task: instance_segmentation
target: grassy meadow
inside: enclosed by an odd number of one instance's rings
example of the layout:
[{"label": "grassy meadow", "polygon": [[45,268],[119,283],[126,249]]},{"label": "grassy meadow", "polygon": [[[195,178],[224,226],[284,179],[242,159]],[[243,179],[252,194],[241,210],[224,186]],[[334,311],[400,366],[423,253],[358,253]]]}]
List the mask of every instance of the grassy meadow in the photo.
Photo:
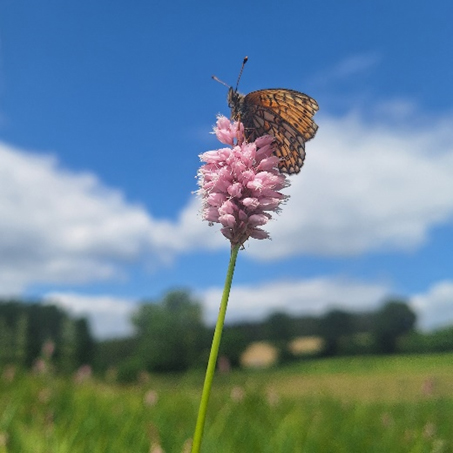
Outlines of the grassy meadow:
[{"label": "grassy meadow", "polygon": [[[202,451],[207,452],[270,452],[453,452],[453,354],[380,357],[358,357],[310,360],[271,370],[237,371],[216,376],[210,403]],[[0,453],[43,453],[132,452],[155,453],[188,452],[196,418],[203,378],[203,372],[194,372],[181,376],[143,375],[137,384],[125,386],[88,377],[63,378],[46,374],[23,374],[4,367],[0,381]]]}]

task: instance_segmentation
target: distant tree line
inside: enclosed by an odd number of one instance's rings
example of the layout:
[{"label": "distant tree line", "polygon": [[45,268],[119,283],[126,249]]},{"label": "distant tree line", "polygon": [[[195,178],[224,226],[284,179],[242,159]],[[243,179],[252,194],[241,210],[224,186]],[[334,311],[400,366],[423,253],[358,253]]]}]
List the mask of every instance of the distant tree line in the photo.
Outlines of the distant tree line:
[{"label": "distant tree line", "polygon": [[[132,318],[135,331],[131,337],[94,342],[86,318],[74,319],[57,307],[38,303],[25,303],[21,301],[0,301],[0,365],[13,363],[30,368],[43,354],[43,346],[50,341],[56,346],[52,354],[52,362],[59,371],[71,371],[84,364],[91,364],[99,374],[114,373],[119,380],[134,381],[141,372],[182,372],[194,367],[205,367],[214,330],[204,324],[201,302],[192,296],[190,292],[181,290],[168,292],[161,300],[148,300],[141,303]],[[280,362],[300,360],[289,348],[290,341],[299,337],[318,337],[322,339],[322,347],[311,356],[324,356],[434,352],[453,351],[453,326],[429,334],[416,331],[416,316],[405,300],[387,300],[377,311],[357,313],[334,309],[319,317],[309,316],[296,317],[280,312],[273,313],[261,322],[249,322],[227,325],[224,330],[220,352],[233,367],[240,365],[240,357],[250,344],[257,341],[265,341],[274,345],[280,352]]]},{"label": "distant tree line", "polygon": [[[453,351],[453,328],[424,335],[416,331],[416,316],[405,300],[388,300],[377,310],[372,312],[354,313],[342,310],[332,310],[319,317],[310,316],[294,317],[284,313],[273,313],[261,322],[240,323],[226,326],[223,333],[220,354],[228,359],[233,367],[239,365],[241,355],[250,344],[257,341],[271,342],[280,352],[280,362],[299,360],[287,346],[296,337],[316,336],[322,338],[323,347],[313,355],[318,356],[328,356],[370,354],[392,354],[396,353]],[[160,301],[144,301],[132,319],[136,334],[130,338],[104,341],[98,344],[95,367],[102,372],[113,366],[122,380],[134,380],[140,371],[157,372],[181,372],[196,367],[205,367],[214,330],[203,323],[201,303],[186,291],[168,292]]]},{"label": "distant tree line", "polygon": [[[86,318],[73,319],[64,311],[53,305],[15,300],[0,300],[0,365],[13,364],[26,368],[32,368],[40,358],[46,355],[51,357],[53,363],[60,371],[71,372],[83,364],[91,363],[93,361],[95,344],[90,332]],[[46,344],[47,350],[42,351]]]},{"label": "distant tree line", "polygon": [[[267,341],[272,343],[280,349],[282,360],[289,360],[294,358],[288,348],[289,342],[296,337],[311,336],[317,336],[323,339],[323,348],[316,352],[316,356],[326,356],[364,354],[391,354],[399,351],[398,341],[401,337],[414,331],[416,320],[416,316],[406,302],[398,300],[389,300],[379,310],[372,312],[354,313],[342,310],[334,309],[319,317],[308,316],[294,317],[282,312],[273,313],[261,323],[238,324],[234,326],[228,326],[225,331],[225,338],[241,338],[241,345],[246,345],[255,341]],[[232,356],[235,364],[238,358],[232,350],[236,348],[231,342],[226,341],[224,353],[228,356]]]}]

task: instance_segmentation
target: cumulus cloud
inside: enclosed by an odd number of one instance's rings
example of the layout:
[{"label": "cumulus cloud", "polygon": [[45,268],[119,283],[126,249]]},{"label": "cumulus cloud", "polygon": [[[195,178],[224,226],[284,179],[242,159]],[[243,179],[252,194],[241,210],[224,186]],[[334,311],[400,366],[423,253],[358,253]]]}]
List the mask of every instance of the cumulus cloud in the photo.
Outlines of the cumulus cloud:
[{"label": "cumulus cloud", "polygon": [[[375,111],[377,116],[367,123],[360,111],[341,118],[321,116],[316,120],[321,124],[316,139],[307,144],[307,159],[301,174],[292,177],[292,185],[287,192],[292,196],[279,217],[268,225],[273,241],[251,241],[247,246],[249,256],[262,260],[274,260],[305,254],[316,256],[353,256],[375,251],[400,251],[413,250],[425,244],[433,227],[451,222],[453,214],[453,131],[450,126],[452,117],[424,118],[410,104],[386,103]],[[127,264],[145,262],[159,264],[182,253],[227,249],[229,244],[218,232],[218,227],[210,227],[199,218],[199,201],[193,196],[175,221],[155,218],[142,206],[128,202],[120,191],[107,187],[93,174],[71,172],[61,167],[55,158],[31,153],[0,143],[0,265],[0,287],[3,294],[18,294],[31,284],[58,284],[81,283],[126,277]]]},{"label": "cumulus cloud", "polygon": [[421,328],[429,330],[435,327],[440,327],[452,324],[453,318],[453,281],[442,281],[431,286],[425,293],[421,293],[414,295],[411,299],[411,305],[416,312],[420,315],[420,320],[419,324]]},{"label": "cumulus cloud", "polygon": [[121,191],[105,186],[94,174],[72,172],[62,167],[54,156],[34,153],[22,150],[0,142],[0,290],[3,295],[19,294],[31,284],[60,284],[83,283],[127,277],[125,269],[128,264],[141,262],[161,264],[170,260],[178,253],[191,250],[195,247],[216,248],[225,245],[217,235],[210,234],[210,229],[198,216],[199,203],[194,196],[175,222],[155,219],[144,207],[127,201]]},{"label": "cumulus cloud", "polygon": [[3,293],[18,293],[28,285],[35,283],[80,283],[121,277],[122,271],[121,265],[144,257],[159,256],[159,226],[143,207],[126,202],[120,191],[105,187],[94,175],[87,173],[76,174],[60,167],[55,157],[32,154],[0,143],[0,288]]},{"label": "cumulus cloud", "polygon": [[70,292],[52,292],[45,296],[46,303],[58,306],[66,311],[71,315],[75,317],[87,317],[91,330],[94,336],[99,339],[103,339],[117,337],[124,337],[133,334],[133,328],[130,320],[133,313],[137,306],[132,300],[105,295],[99,296],[86,295]]}]

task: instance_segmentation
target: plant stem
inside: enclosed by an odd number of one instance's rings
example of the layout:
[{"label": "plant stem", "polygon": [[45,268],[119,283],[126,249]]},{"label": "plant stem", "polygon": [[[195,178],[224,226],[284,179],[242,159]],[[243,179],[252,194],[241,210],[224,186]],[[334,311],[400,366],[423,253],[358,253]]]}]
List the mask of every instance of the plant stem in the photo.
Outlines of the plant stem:
[{"label": "plant stem", "polygon": [[218,316],[212,343],[206,372],[196,426],[194,436],[191,453],[199,453],[201,445],[207,410],[208,403],[215,371],[218,354],[224,323],[227,307],[236,261],[240,245],[236,245],[231,248],[230,260]]}]

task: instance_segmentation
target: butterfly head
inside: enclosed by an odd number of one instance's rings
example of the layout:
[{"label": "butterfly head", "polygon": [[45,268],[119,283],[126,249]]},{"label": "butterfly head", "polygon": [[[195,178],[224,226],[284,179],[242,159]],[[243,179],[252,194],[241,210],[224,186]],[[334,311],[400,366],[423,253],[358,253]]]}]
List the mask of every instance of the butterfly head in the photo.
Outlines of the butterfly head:
[{"label": "butterfly head", "polygon": [[236,120],[239,119],[243,110],[244,100],[244,96],[235,89],[230,87],[228,91],[227,99],[228,105],[231,109],[231,117]]}]

